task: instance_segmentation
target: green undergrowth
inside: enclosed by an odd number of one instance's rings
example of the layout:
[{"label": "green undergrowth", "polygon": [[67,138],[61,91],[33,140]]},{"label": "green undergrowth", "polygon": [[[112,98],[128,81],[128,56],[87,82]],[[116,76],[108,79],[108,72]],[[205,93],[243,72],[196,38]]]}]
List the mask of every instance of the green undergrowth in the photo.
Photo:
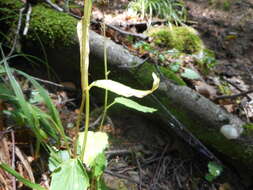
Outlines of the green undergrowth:
[{"label": "green undergrowth", "polygon": [[181,52],[189,54],[194,54],[198,53],[203,50],[204,45],[196,30],[190,27],[186,26],[176,26],[170,27],[164,26],[162,27],[156,27],[150,28],[147,32],[148,35],[153,38],[153,43],[158,46],[163,48],[172,49],[176,49],[180,51]]},{"label": "green undergrowth", "polygon": [[[183,79],[197,80],[201,78],[200,75],[201,74],[205,75],[209,73],[216,64],[216,61],[214,52],[208,49],[206,49],[203,42],[199,36],[196,30],[190,27],[186,26],[162,26],[158,27],[153,27],[149,29],[146,33],[151,39],[149,40],[152,42],[140,41],[134,44],[134,48],[141,54],[146,54],[148,53],[154,63],[158,65],[164,67],[159,67],[160,71],[168,78],[180,85],[186,85]],[[195,65],[195,71],[188,63]]]},{"label": "green undergrowth", "polygon": [[19,1],[11,0],[2,0],[4,1],[0,1],[0,39],[3,43],[3,41],[8,42],[12,42],[13,37],[14,38],[16,27],[18,20],[19,9],[22,8],[23,4]]}]

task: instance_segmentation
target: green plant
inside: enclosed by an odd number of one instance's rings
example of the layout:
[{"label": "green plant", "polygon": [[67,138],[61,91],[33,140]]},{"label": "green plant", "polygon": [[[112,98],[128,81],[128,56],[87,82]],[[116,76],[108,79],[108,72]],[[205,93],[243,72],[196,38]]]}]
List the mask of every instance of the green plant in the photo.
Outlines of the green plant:
[{"label": "green plant", "polygon": [[201,71],[205,74],[208,74],[210,70],[216,66],[217,62],[215,57],[215,53],[212,50],[208,49],[204,48],[206,49],[204,49],[199,53],[192,56],[196,59],[196,61],[200,67]]},{"label": "green plant", "polygon": [[219,176],[220,176],[223,171],[223,169],[221,165],[216,163],[217,162],[209,162],[208,165],[208,172],[205,177],[206,180],[210,182],[211,182],[217,178]]},{"label": "green plant", "polygon": [[167,19],[170,22],[181,23],[185,21],[186,19],[186,9],[185,9],[183,1],[179,0],[135,0],[129,3],[129,9],[133,10],[135,12],[140,13],[142,17],[148,16],[152,18],[154,16],[158,16],[158,17]]},{"label": "green plant", "polygon": [[[3,75],[7,75],[9,81],[1,80],[6,82],[2,84],[3,88],[1,90],[0,97],[5,100],[10,102],[14,107],[13,111],[6,111],[4,112],[12,117],[21,124],[28,125],[35,135],[37,140],[37,145],[36,152],[40,151],[39,150],[40,143],[47,143],[50,139],[56,142],[60,147],[60,143],[61,137],[64,141],[66,146],[68,146],[67,137],[64,132],[64,129],[60,120],[59,115],[48,94],[45,89],[30,76],[20,71],[9,68],[6,60],[4,57],[4,66],[0,64],[1,72],[2,70],[1,76],[2,79]],[[28,101],[26,99],[25,95],[24,95],[20,86],[14,77],[13,74],[14,71],[27,78],[30,82],[36,89],[47,108],[49,113],[44,112],[34,105]]]},{"label": "green plant", "polygon": [[199,36],[198,35],[197,31],[190,27],[184,26],[176,27],[178,26],[174,26],[170,27],[154,27],[150,28],[147,32],[148,36],[152,37],[152,42],[156,45],[164,48],[171,49],[176,49],[181,52],[189,54],[194,54],[200,52],[203,48],[203,43]]}]

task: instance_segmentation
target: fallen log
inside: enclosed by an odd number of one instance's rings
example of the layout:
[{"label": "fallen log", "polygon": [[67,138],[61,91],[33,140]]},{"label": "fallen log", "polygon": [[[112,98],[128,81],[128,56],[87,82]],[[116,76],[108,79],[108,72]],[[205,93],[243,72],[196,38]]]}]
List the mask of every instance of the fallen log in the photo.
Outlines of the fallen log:
[{"label": "fallen log", "polygon": [[[109,78],[119,81],[138,88],[148,88],[152,83],[151,73],[153,72],[160,73],[161,81],[160,87],[154,94],[158,101],[151,97],[146,97],[141,101],[145,104],[159,109],[156,115],[164,121],[167,122],[171,121],[171,117],[166,112],[166,108],[170,112],[193,134],[204,143],[217,151],[245,164],[253,168],[252,151],[252,135],[247,128],[247,125],[238,117],[229,113],[219,106],[215,104],[208,99],[186,86],[181,86],[174,83],[170,78],[166,77],[166,69],[147,62],[144,63],[143,60],[133,55],[123,47],[115,43],[92,31],[90,33],[91,63],[91,74],[96,76],[100,75],[99,79],[103,77],[104,40],[106,40],[106,45],[108,53],[108,61],[110,68],[110,73]],[[221,129],[227,128],[229,126],[236,130],[237,136],[233,139],[229,139],[221,133]],[[134,66],[143,63],[138,67]]]}]

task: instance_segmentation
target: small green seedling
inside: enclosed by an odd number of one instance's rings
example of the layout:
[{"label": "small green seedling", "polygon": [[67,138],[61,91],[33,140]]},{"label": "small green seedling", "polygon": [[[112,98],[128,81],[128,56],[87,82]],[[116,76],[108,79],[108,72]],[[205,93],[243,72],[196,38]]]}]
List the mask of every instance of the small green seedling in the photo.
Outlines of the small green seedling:
[{"label": "small green seedling", "polygon": [[218,164],[215,162],[209,162],[208,165],[208,172],[205,177],[206,180],[210,182],[211,182],[221,175],[221,174],[223,170],[222,166]]}]

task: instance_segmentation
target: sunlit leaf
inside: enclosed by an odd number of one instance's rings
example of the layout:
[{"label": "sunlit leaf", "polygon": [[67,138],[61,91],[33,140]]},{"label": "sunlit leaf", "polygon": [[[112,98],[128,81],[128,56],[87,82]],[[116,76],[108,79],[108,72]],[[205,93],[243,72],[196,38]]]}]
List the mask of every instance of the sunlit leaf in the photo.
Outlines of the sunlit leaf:
[{"label": "sunlit leaf", "polygon": [[211,182],[219,176],[220,176],[223,170],[222,166],[214,162],[209,162],[208,165],[208,172],[210,173],[206,174],[205,179],[210,182]]},{"label": "sunlit leaf", "polygon": [[92,165],[92,172],[94,177],[99,178],[103,173],[107,164],[107,161],[104,153],[100,153],[96,158]]},{"label": "sunlit leaf", "polygon": [[155,73],[152,73],[153,80],[153,85],[151,89],[149,90],[139,90],[131,88],[118,82],[117,82],[110,80],[98,80],[93,82],[90,86],[90,88],[94,86],[105,89],[120,95],[125,97],[129,97],[134,96],[140,98],[141,98],[151,93],[156,90],[159,86],[160,79],[157,77]]},{"label": "sunlit leaf", "polygon": [[208,170],[210,174],[216,177],[220,175],[223,170],[223,168],[221,167],[222,166],[214,162],[209,162],[208,165]]},{"label": "sunlit leaf", "polygon": [[50,190],[84,190],[88,189],[89,185],[89,178],[82,163],[77,159],[71,159],[62,163],[52,174],[52,179],[50,187]]},{"label": "sunlit leaf", "polygon": [[[83,161],[87,167],[91,167],[97,156],[103,152],[108,145],[108,137],[106,133],[102,132],[96,132],[88,131],[86,147],[85,146],[84,159]],[[84,132],[80,132],[79,134],[78,143],[79,147],[82,149],[84,137]]]},{"label": "sunlit leaf", "polygon": [[42,103],[43,101],[43,99],[37,90],[32,90],[30,99],[29,100],[30,103],[33,104]]},{"label": "sunlit leaf", "polygon": [[129,108],[134,109],[141,112],[148,113],[152,113],[158,110],[155,109],[150,107],[149,107],[141,105],[138,103],[132,100],[122,97],[119,97],[115,98],[114,102],[117,103],[121,104]]},{"label": "sunlit leaf", "polygon": [[200,75],[196,72],[194,70],[187,68],[185,68],[183,73],[181,75],[182,77],[193,80],[201,78],[200,77]]},{"label": "sunlit leaf", "polygon": [[57,167],[58,169],[59,165],[65,161],[69,160],[70,158],[70,156],[67,150],[54,150],[52,147],[50,151],[50,156],[48,162],[49,162],[48,166],[50,171],[53,172]]}]

